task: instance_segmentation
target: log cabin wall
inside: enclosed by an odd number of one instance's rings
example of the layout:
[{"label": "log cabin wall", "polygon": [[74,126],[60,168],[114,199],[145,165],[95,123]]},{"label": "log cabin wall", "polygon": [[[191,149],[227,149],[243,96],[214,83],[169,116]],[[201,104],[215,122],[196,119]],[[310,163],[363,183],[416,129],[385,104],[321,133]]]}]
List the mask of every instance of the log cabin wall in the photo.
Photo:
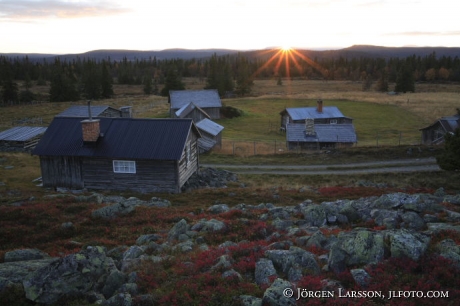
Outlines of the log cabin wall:
[{"label": "log cabin wall", "polygon": [[53,187],[51,188],[61,187],[75,189],[80,189],[84,187],[84,181],[83,183],[81,161],[79,157],[72,157],[58,156],[56,157],[40,156],[40,161],[43,185],[45,187]]},{"label": "log cabin wall", "polygon": [[91,189],[131,190],[143,193],[150,192],[177,192],[177,181],[174,161],[140,160],[136,160],[136,173],[115,173],[113,167],[113,159],[99,158],[85,158],[82,163],[84,184],[86,188]]}]

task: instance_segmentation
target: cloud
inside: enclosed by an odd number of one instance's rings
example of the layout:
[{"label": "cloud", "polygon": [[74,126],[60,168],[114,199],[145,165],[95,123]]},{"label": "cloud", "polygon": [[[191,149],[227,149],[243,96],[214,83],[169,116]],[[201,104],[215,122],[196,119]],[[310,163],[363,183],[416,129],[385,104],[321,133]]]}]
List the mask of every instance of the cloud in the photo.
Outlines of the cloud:
[{"label": "cloud", "polygon": [[88,1],[74,1],[52,0],[0,0],[0,21],[17,21],[26,22],[53,17],[58,18],[70,18],[93,17],[113,15],[121,14],[129,12],[129,10],[113,3],[113,1],[100,0]]},{"label": "cloud", "polygon": [[460,31],[439,31],[435,32],[421,31],[410,31],[408,32],[403,32],[389,33],[382,35],[385,36],[458,36],[460,35]]}]

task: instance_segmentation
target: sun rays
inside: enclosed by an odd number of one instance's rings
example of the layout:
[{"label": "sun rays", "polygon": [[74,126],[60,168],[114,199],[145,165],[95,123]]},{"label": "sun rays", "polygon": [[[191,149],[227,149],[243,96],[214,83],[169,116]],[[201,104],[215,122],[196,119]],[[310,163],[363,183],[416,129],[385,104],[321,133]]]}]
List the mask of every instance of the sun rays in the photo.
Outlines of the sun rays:
[{"label": "sun rays", "polygon": [[264,53],[274,53],[253,75],[254,77],[261,73],[261,72],[269,67],[274,64],[274,72],[273,70],[275,76],[280,76],[281,72],[281,68],[284,62],[284,73],[287,78],[291,78],[291,68],[296,68],[300,74],[304,68],[299,61],[303,61],[313,68],[318,71],[323,75],[325,75],[325,69],[323,68],[317,63],[297,50],[288,46],[284,46],[278,49],[265,51]]}]

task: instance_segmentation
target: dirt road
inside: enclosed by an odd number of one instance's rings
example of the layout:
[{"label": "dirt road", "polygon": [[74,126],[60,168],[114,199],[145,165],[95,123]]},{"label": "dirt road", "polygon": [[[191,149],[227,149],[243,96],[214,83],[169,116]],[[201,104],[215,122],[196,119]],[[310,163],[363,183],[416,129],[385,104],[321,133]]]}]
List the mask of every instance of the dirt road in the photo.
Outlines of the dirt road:
[{"label": "dirt road", "polygon": [[356,174],[383,173],[420,172],[441,171],[434,158],[422,158],[420,159],[396,160],[358,163],[326,165],[237,165],[215,164],[202,164],[201,167],[212,167],[226,170],[241,174],[269,174],[292,175],[317,175],[328,174],[339,175]]}]

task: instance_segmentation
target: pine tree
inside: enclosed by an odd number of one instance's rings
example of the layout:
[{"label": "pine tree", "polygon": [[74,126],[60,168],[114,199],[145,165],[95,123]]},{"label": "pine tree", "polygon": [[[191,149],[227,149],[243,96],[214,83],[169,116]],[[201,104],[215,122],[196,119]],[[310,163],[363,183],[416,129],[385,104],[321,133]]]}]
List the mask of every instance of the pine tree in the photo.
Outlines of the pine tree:
[{"label": "pine tree", "polygon": [[383,92],[388,92],[389,88],[388,79],[388,74],[384,68],[381,73],[376,85],[376,91]]},{"label": "pine tree", "polygon": [[456,171],[460,170],[460,130],[458,127],[453,134],[449,133],[445,134],[445,140],[444,149],[442,154],[436,158],[437,162],[441,169],[451,171]]},{"label": "pine tree", "polygon": [[254,84],[253,81],[249,68],[249,64],[246,58],[240,56],[237,62],[238,66],[237,70],[236,83],[237,84],[236,88],[236,92],[241,96],[245,96],[245,95],[250,93]]},{"label": "pine tree", "polygon": [[149,95],[151,94],[153,90],[152,83],[152,78],[147,74],[143,79],[143,86],[144,84],[143,90],[145,94]]},{"label": "pine tree", "polygon": [[184,90],[185,86],[182,82],[181,78],[177,71],[176,67],[171,67],[168,71],[168,72],[165,79],[165,85],[163,89],[161,91],[161,95],[164,96],[168,96],[170,90]]},{"label": "pine tree", "polygon": [[18,96],[18,85],[10,78],[6,78],[2,83],[1,98],[4,104],[11,103],[17,103],[19,99]]},{"label": "pine tree", "polygon": [[402,93],[411,92],[415,92],[415,80],[413,75],[413,71],[410,68],[408,64],[406,64],[400,70],[396,79],[395,91],[398,92],[404,92]]},{"label": "pine tree", "polygon": [[101,97],[104,98],[110,98],[114,95],[113,88],[113,80],[109,72],[105,61],[104,60],[102,64],[101,79],[100,81],[101,85]]},{"label": "pine tree", "polygon": [[64,71],[64,69],[58,59],[55,64],[54,70],[54,74],[51,81],[50,88],[50,102],[60,102],[75,101],[79,99],[79,94],[75,86],[75,81],[72,76],[68,72]]}]

